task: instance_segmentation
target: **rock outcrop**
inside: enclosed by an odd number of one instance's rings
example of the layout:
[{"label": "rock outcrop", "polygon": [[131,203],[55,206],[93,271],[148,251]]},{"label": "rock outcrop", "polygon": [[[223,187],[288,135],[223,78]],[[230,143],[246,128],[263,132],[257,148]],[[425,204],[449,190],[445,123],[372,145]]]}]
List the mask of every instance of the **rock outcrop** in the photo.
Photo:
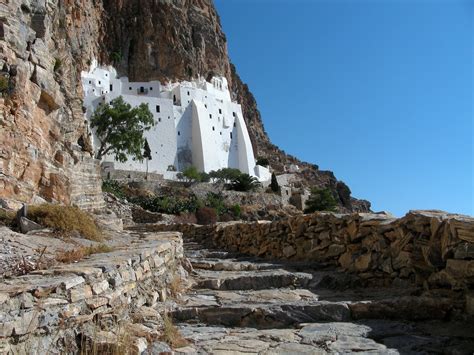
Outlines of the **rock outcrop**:
[{"label": "rock outcrop", "polygon": [[101,7],[92,1],[73,1],[47,2],[36,0],[27,1],[12,0],[0,3],[0,74],[7,83],[2,89],[0,101],[0,197],[29,202],[36,195],[49,201],[75,204],[84,208],[95,209],[104,205],[101,193],[98,164],[91,156],[87,125],[83,118],[80,72],[97,52],[101,21]]}]

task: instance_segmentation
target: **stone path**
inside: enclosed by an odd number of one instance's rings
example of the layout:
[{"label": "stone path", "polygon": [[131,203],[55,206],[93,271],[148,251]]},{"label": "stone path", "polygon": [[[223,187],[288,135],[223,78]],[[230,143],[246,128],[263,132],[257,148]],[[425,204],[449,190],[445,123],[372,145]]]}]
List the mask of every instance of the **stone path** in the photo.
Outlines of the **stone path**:
[{"label": "stone path", "polygon": [[348,276],[323,267],[305,269],[298,265],[291,266],[240,257],[228,253],[208,250],[195,243],[187,242],[184,251],[194,267],[194,287],[174,306],[171,313],[182,335],[190,341],[190,345],[181,351],[215,354],[314,354],[333,353],[426,354],[436,353],[471,354],[474,350],[474,324],[465,320],[444,321],[452,311],[450,302],[439,296],[419,296],[419,291],[410,289],[364,289],[355,287],[347,288],[352,282]]}]

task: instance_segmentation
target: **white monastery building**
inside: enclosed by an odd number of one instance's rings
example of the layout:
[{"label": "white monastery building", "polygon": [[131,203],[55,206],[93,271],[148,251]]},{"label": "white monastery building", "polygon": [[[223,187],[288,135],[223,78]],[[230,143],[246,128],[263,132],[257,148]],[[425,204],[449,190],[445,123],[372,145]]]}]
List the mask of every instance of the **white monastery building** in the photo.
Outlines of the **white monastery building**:
[{"label": "white monastery building", "polygon": [[[82,72],[82,80],[84,92],[84,104],[86,108],[86,117],[90,118],[97,107],[120,96],[133,107],[146,102],[154,117],[155,126],[144,134],[149,144],[153,156],[149,163],[149,172],[163,174],[165,178],[172,178],[177,174],[172,170],[181,171],[191,165],[204,172],[226,168],[236,168],[243,172],[256,177],[261,181],[268,181],[271,176],[268,169],[256,164],[250,139],[242,113],[240,104],[232,102],[226,78],[222,77],[214,77],[210,83],[202,79],[162,85],[158,81],[142,82],[129,82],[127,77],[118,78],[114,67],[99,67],[94,61],[89,72]],[[115,169],[137,171],[145,171],[146,163],[128,159],[126,163],[115,162],[113,156],[106,156],[103,162],[114,162]],[[93,137],[94,145],[98,146],[97,138]]]}]

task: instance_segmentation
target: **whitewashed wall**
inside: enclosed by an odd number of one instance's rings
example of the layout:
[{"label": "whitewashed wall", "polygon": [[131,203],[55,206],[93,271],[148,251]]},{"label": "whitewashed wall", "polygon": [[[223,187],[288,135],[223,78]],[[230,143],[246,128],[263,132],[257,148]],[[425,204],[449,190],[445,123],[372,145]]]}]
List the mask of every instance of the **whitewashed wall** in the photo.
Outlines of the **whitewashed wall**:
[{"label": "whitewashed wall", "polygon": [[[120,96],[133,107],[143,103],[147,104],[154,117],[155,125],[150,131],[144,132],[151,148],[152,158],[149,162],[149,171],[175,177],[175,174],[166,173],[170,165],[181,171],[192,164],[200,170],[207,172],[227,167],[236,168],[244,172],[257,177],[262,181],[270,180],[270,172],[264,167],[256,166],[252,146],[240,105],[231,101],[226,78],[214,77],[210,83],[200,79],[193,82],[182,82],[162,86],[158,81],[144,82],[129,82],[127,78],[117,78],[116,71],[110,67],[97,67],[94,62],[89,72],[81,73],[85,97],[86,117],[90,118],[97,106]],[[126,163],[115,162],[116,169],[145,171],[146,163],[129,159]],[[114,161],[113,157],[107,156],[103,161]],[[98,146],[100,142],[94,136],[94,145]]]}]

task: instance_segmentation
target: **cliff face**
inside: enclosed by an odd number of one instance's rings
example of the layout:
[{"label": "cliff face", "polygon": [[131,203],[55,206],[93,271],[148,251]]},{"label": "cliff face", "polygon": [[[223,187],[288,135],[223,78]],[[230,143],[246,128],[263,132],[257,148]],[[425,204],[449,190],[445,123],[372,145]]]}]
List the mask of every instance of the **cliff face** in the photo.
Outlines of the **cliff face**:
[{"label": "cliff face", "polygon": [[2,82],[0,104],[0,197],[29,202],[34,196],[40,196],[46,200],[73,203],[85,208],[98,208],[103,205],[97,164],[91,157],[82,110],[82,95],[80,83],[80,70],[85,67],[87,60],[97,52],[101,7],[90,1],[7,0],[0,2],[0,74]]},{"label": "cliff face", "polygon": [[340,199],[340,204],[348,210],[368,210],[368,204],[351,199],[348,187],[337,180],[331,172],[320,171],[313,165],[302,163],[295,158],[287,155],[271,143],[266,133],[254,98],[246,84],[241,81],[227,54],[226,39],[217,13],[211,0],[59,0],[46,2],[42,0],[10,0],[0,6],[0,67],[4,67],[3,75],[9,79],[9,91],[0,107],[4,114],[0,136],[0,160],[3,164],[3,173],[0,177],[4,190],[0,196],[14,196],[26,199],[35,194],[65,202],[72,202],[71,189],[82,190],[72,173],[82,166],[87,166],[83,175],[89,183],[91,192],[90,203],[95,204],[97,189],[93,182],[93,172],[87,173],[94,164],[88,163],[81,165],[82,160],[90,161],[88,142],[82,111],[80,80],[80,70],[86,68],[89,60],[96,57],[103,63],[113,64],[121,74],[135,81],[159,80],[163,82],[187,79],[200,75],[209,78],[215,75],[225,76],[229,82],[234,99],[241,103],[256,156],[266,156],[275,170],[282,173],[289,164],[297,164],[302,168],[300,174],[307,185],[329,186]]}]

